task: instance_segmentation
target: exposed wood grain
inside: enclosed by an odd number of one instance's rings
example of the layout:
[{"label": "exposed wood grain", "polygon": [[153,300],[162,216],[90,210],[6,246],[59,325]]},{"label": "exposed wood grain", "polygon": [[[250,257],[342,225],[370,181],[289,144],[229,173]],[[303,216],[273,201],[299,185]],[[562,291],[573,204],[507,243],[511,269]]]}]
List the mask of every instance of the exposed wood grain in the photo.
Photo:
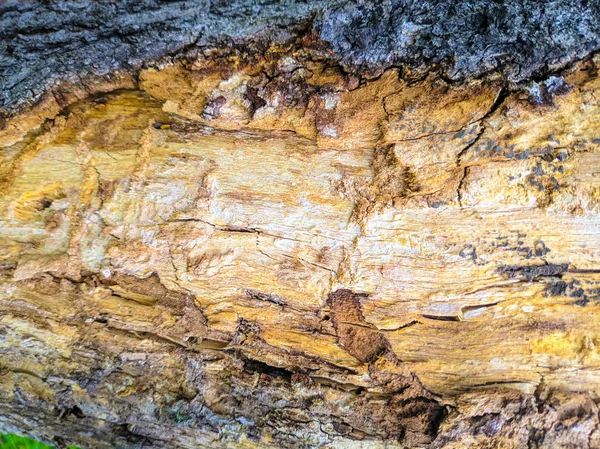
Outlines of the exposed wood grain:
[{"label": "exposed wood grain", "polygon": [[[0,153],[0,327],[0,425],[49,440],[58,435],[88,447],[343,447],[347,448],[458,447],[599,447],[600,337],[600,145],[598,130],[600,82],[594,58],[562,74],[561,88],[538,103],[530,90],[510,91],[492,79],[450,84],[434,75],[408,86],[394,69],[361,86],[351,86],[346,75],[321,63],[287,56],[258,65],[179,64],[143,71],[138,86],[80,99],[42,126],[14,140],[13,126],[0,133],[7,143]],[[270,66],[284,66],[278,80],[264,76]]]}]

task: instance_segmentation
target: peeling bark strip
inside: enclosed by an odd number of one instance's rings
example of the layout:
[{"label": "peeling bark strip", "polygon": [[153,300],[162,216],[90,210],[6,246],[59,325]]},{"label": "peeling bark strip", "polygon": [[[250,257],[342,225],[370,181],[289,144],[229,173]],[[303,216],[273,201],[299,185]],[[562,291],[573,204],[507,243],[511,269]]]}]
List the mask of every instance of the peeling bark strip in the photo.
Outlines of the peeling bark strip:
[{"label": "peeling bark strip", "polygon": [[2,2],[0,13],[0,85],[3,113],[0,122],[0,430],[24,433],[59,446],[74,444],[87,448],[335,449],[445,448],[534,449],[600,448],[600,252],[598,230],[600,207],[600,57],[591,54],[598,44],[599,9],[597,2],[395,2],[239,2],[131,1]]}]

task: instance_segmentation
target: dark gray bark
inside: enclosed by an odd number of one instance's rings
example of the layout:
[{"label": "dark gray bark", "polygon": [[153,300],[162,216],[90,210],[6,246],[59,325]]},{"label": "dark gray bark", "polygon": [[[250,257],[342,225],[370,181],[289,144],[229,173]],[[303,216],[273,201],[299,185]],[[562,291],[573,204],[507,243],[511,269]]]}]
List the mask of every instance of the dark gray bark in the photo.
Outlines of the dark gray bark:
[{"label": "dark gray bark", "polygon": [[59,80],[88,75],[102,75],[118,70],[134,71],[144,63],[181,51],[188,46],[230,46],[263,39],[272,42],[287,41],[296,33],[314,32],[334,52],[332,56],[350,69],[376,74],[386,67],[403,64],[409,70],[426,70],[437,65],[453,80],[499,70],[511,81],[522,81],[534,76],[542,77],[574,60],[582,58],[597,49],[600,35],[600,2],[580,0],[571,2],[514,0],[502,2],[441,0],[429,2],[402,0],[370,2],[240,0],[230,1],[74,1],[6,1],[0,2],[0,110],[9,115],[38,98]]}]

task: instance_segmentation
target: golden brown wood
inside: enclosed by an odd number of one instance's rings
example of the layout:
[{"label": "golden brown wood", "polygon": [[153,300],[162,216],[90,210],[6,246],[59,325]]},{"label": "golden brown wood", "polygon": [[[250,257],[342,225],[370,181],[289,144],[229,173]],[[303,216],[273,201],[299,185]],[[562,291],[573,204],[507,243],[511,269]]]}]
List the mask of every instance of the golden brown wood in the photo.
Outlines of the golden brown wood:
[{"label": "golden brown wood", "polygon": [[[583,62],[563,74],[567,86],[543,104],[533,104],[526,90],[509,91],[495,78],[453,85],[433,75],[407,86],[395,69],[363,84],[321,63],[287,54],[255,64],[228,61],[179,63],[144,70],[137,83],[125,77],[111,86],[80,86],[63,110],[50,100],[11,120],[0,134],[0,255],[1,291],[0,408],[2,425],[48,439],[57,435],[87,447],[309,447],[344,448],[441,447],[449,448],[600,447],[598,404],[600,388],[600,86],[595,59]],[[279,77],[266,77],[274,64]]]}]

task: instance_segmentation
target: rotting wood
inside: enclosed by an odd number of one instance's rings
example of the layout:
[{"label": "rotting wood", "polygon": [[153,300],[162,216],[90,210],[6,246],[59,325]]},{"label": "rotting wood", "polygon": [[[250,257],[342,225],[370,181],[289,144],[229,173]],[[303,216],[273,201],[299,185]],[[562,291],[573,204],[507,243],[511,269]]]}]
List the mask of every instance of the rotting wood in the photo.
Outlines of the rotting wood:
[{"label": "rotting wood", "polygon": [[334,60],[316,57],[313,48],[271,46],[268,58],[238,49],[196,59],[176,58],[101,86],[84,84],[58,108],[42,102],[2,123],[0,163],[0,324],[3,336],[0,357],[0,424],[3,430],[16,430],[57,444],[76,443],[86,447],[268,447],[595,448],[600,446],[598,395],[600,382],[599,147],[598,58],[593,56],[534,84],[510,87],[502,76],[454,80],[435,72],[411,80],[398,68],[381,69],[380,77],[356,79]]}]

